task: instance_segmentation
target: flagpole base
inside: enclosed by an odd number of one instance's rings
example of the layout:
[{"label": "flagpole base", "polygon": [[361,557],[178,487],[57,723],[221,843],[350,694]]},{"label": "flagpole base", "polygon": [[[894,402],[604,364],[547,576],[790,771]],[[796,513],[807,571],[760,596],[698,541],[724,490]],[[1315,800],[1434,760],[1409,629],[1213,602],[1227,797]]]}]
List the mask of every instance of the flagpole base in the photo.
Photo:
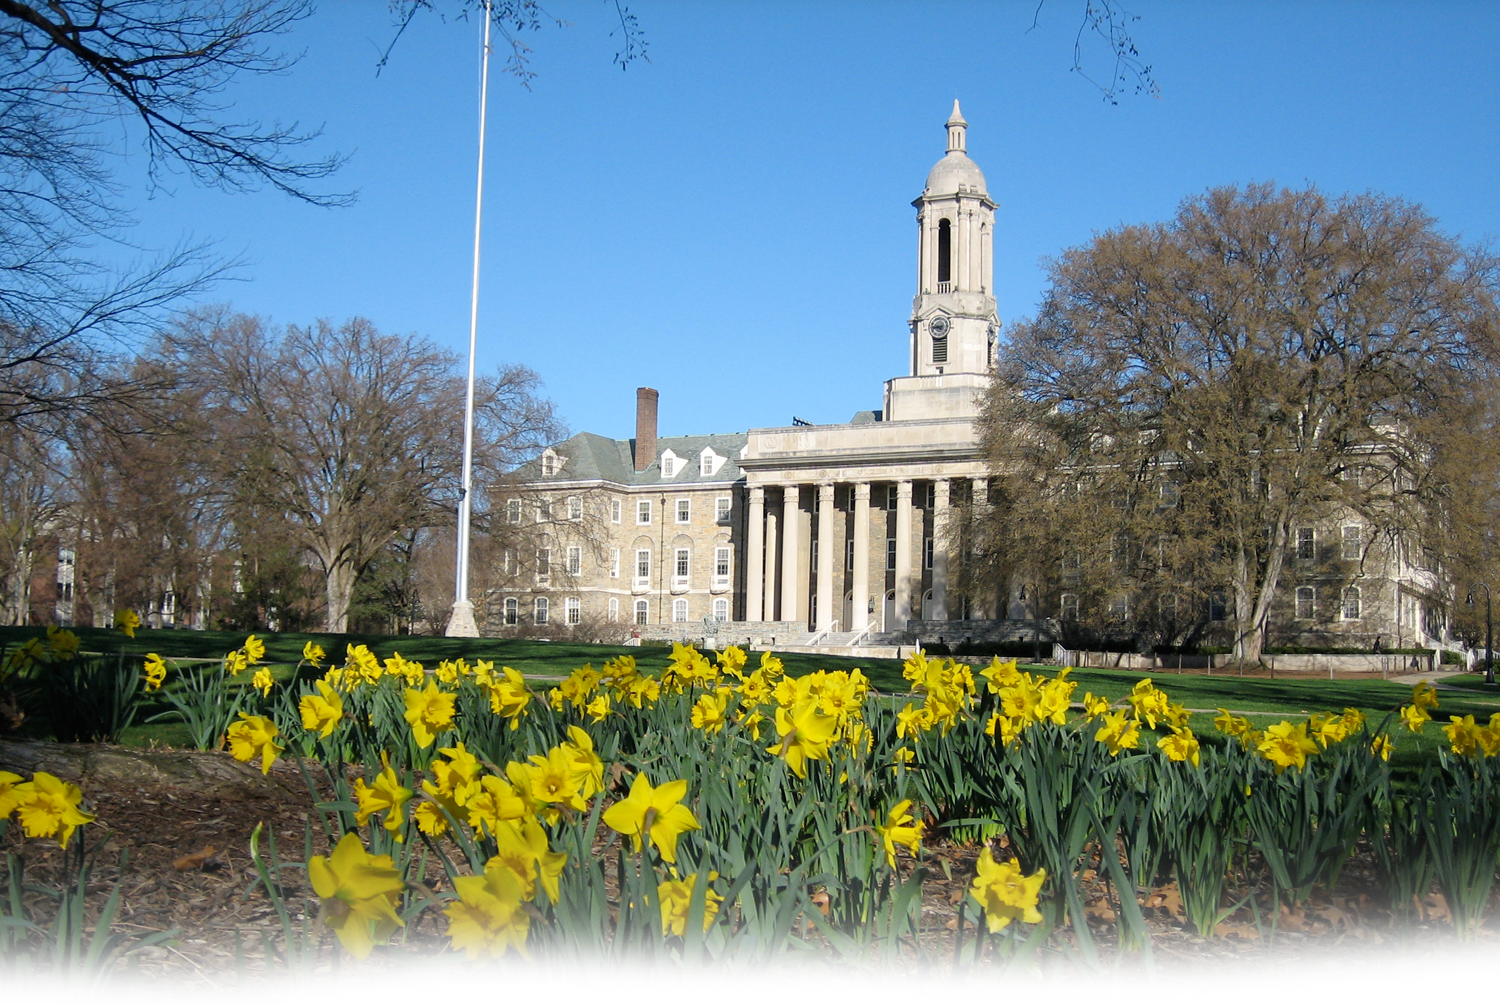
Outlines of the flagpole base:
[{"label": "flagpole base", "polygon": [[447,637],[453,637],[476,638],[479,634],[474,617],[473,603],[467,600],[461,600],[454,603],[449,623],[445,632]]}]

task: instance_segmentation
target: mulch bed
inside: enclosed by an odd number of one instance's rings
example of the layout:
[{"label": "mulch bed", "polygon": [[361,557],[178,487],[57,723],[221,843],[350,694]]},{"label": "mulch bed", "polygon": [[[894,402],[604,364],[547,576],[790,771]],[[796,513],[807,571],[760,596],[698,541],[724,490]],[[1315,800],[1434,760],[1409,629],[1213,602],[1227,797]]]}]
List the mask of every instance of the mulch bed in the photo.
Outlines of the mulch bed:
[{"label": "mulch bed", "polygon": [[[328,851],[306,784],[294,765],[279,761],[267,777],[223,754],[0,741],[0,768],[27,774],[41,768],[80,785],[98,820],[79,831],[98,852],[90,888],[95,911],[121,877],[120,852],[128,852],[117,931],[143,935],[174,928],[180,933],[170,943],[132,954],[121,966],[144,975],[183,977],[218,986],[236,974],[268,971],[262,933],[280,940],[280,927],[271,905],[258,886],[249,853],[250,834],[259,823],[273,836],[284,861],[303,861],[309,842],[314,854]],[[1318,893],[1301,911],[1280,910],[1272,940],[1268,895],[1260,896],[1260,923],[1248,907],[1226,920],[1215,939],[1199,939],[1185,920],[1174,884],[1159,888],[1143,901],[1156,964],[1275,958],[1313,958],[1353,946],[1443,947],[1454,943],[1445,905],[1437,892],[1399,915],[1388,905],[1373,854],[1365,847],[1346,866],[1335,889]],[[958,937],[957,911],[973,875],[979,847],[932,841],[927,848],[928,876],[923,884],[924,945],[931,953],[950,957]],[[3,849],[24,854],[28,882],[51,886],[59,879],[63,853],[49,840],[24,841],[12,824]],[[1102,883],[1086,872],[1085,896],[1090,927],[1104,959],[1116,957],[1114,912]],[[435,952],[443,947],[442,918],[429,911],[407,933],[407,946],[378,951],[367,966]],[[289,868],[282,879],[297,925],[314,918],[298,912],[299,905],[315,912],[303,873]],[[1478,951],[1500,941],[1500,902],[1492,896],[1490,918],[1478,934]],[[1034,961],[1042,966],[1066,965],[1066,952],[1043,950]],[[46,922],[52,908],[41,896],[30,895],[27,902]],[[975,938],[973,905],[966,910],[965,945]],[[320,968],[330,967],[329,937],[324,936]],[[1071,947],[1074,934],[1064,928],[1053,941]],[[1231,885],[1228,894],[1237,901],[1246,892]],[[430,863],[428,876],[442,876]]]}]

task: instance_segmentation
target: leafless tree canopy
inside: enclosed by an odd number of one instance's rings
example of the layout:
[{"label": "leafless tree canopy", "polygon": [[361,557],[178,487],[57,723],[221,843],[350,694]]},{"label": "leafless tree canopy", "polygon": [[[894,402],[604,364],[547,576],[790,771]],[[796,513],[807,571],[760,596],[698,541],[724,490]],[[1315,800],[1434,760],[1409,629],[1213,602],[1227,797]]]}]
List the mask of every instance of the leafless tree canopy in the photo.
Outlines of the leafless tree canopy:
[{"label": "leafless tree canopy", "polygon": [[1454,561],[1486,527],[1496,494],[1493,406],[1500,271],[1493,256],[1446,237],[1418,206],[1373,194],[1335,198],[1263,185],[1215,190],[1186,201],[1170,223],[1114,229],[1055,260],[1040,313],[1011,330],[982,423],[987,447],[1001,474],[994,511],[973,527],[983,543],[966,574],[991,584],[1019,577],[1052,607],[1063,585],[1102,612],[1109,596],[1133,590],[1136,604],[1168,592],[1197,598],[1224,590],[1240,658],[1254,660],[1295,525],[1349,510],[1396,542],[1434,549]]}]

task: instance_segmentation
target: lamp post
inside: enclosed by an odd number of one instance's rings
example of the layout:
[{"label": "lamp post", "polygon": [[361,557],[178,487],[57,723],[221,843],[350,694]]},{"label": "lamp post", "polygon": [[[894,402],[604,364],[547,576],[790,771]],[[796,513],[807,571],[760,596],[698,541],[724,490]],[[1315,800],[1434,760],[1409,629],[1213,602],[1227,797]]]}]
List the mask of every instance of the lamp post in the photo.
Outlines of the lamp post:
[{"label": "lamp post", "polygon": [[457,524],[455,583],[455,599],[446,634],[451,637],[476,637],[478,632],[468,591],[470,538],[472,503],[472,470],[477,319],[480,273],[480,233],[484,170],[484,147],[491,17],[490,4],[488,0],[483,4],[484,30],[480,92],[479,135],[471,306],[460,496]]},{"label": "lamp post", "polygon": [[1467,598],[1467,604],[1472,607],[1475,603],[1474,590],[1478,588],[1483,588],[1486,596],[1486,658],[1485,662],[1486,672],[1485,685],[1494,687],[1495,681],[1493,659],[1492,597],[1490,588],[1487,583],[1477,582],[1470,589]]}]

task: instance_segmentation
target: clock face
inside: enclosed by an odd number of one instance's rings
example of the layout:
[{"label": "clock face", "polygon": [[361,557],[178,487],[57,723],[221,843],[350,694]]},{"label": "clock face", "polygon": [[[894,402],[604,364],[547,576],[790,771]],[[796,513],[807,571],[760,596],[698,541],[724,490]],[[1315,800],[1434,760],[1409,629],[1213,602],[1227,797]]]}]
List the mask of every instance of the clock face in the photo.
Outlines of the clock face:
[{"label": "clock face", "polygon": [[933,318],[929,323],[929,328],[932,336],[936,338],[943,338],[948,334],[950,327],[950,322],[946,316],[939,315]]}]

